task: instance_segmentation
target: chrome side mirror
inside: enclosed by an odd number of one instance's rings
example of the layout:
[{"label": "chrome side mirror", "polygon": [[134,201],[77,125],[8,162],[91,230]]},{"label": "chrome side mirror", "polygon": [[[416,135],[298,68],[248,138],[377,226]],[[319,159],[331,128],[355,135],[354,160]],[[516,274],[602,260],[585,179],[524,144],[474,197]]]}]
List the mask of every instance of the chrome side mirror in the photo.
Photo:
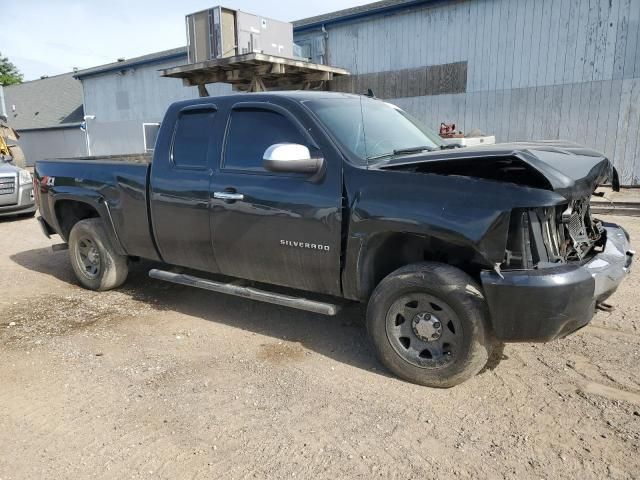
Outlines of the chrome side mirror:
[{"label": "chrome side mirror", "polygon": [[274,172],[303,173],[310,174],[317,173],[322,167],[324,160],[323,158],[312,158],[309,149],[304,145],[289,143],[272,144],[264,153],[263,158],[263,165],[266,170]]}]

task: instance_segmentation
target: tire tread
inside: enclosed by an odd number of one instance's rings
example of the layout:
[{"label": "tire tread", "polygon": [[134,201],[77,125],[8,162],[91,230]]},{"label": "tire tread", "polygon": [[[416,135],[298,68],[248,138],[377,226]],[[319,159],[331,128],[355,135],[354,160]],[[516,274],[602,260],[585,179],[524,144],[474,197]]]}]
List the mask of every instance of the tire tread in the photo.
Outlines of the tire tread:
[{"label": "tire tread", "polygon": [[[85,288],[98,291],[104,291],[116,288],[124,283],[128,275],[128,260],[127,256],[116,253],[108,237],[101,218],[90,218],[79,221],[75,224],[71,230],[69,237],[69,252],[70,260],[76,276],[80,284]],[[75,244],[81,234],[85,234],[91,237],[94,241],[99,249],[102,263],[102,270],[100,276],[94,279],[89,279],[81,273],[80,268],[76,261],[75,254]]]},{"label": "tire tread", "polygon": [[[401,267],[384,278],[376,288],[371,296],[367,310],[367,331],[381,362],[396,375],[410,382],[432,387],[445,388],[454,386],[476,375],[486,364],[493,347],[493,341],[489,326],[489,313],[479,285],[465,272],[450,265],[433,262],[422,262]],[[385,324],[388,308],[402,292],[423,290],[440,297],[454,310],[467,330],[471,329],[470,336],[462,339],[467,348],[464,357],[445,367],[434,369],[422,368],[412,365],[400,357],[391,346],[387,337]]]}]

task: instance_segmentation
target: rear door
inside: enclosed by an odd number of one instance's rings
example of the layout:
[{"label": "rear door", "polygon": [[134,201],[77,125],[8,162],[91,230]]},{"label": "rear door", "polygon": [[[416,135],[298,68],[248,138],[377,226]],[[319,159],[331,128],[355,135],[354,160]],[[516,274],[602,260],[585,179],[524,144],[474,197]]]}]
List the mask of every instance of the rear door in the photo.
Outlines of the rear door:
[{"label": "rear door", "polygon": [[[325,137],[315,130],[310,119],[300,105],[290,105],[286,108],[272,103],[240,102],[229,107],[221,165],[211,181],[211,227],[214,248],[221,272],[228,275],[273,284],[336,295],[340,294],[341,207],[342,164]],[[262,165],[263,154],[268,147],[277,143],[305,144],[315,155],[324,155],[326,168],[322,174],[313,176],[300,174],[274,173],[265,170]]]},{"label": "rear door", "polygon": [[[213,164],[218,161],[220,137],[216,137],[214,126],[217,116],[217,107],[211,103],[186,106],[177,113],[174,130],[168,148],[157,148],[151,171],[150,199],[152,223],[157,246],[163,260],[168,263],[211,272],[218,272],[211,243],[211,233],[209,221],[209,202],[210,182]],[[165,118],[165,122],[171,122],[172,118]]]}]

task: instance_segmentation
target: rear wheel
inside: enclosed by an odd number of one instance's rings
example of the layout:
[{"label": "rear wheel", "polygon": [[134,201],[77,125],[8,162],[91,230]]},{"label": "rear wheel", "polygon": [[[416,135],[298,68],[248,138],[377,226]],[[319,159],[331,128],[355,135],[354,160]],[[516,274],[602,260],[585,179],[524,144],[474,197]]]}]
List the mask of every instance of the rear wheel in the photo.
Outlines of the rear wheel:
[{"label": "rear wheel", "polygon": [[387,276],[375,289],[369,303],[367,314],[367,329],[381,362],[396,375],[411,382],[432,387],[450,387],[458,384],[477,374],[486,364],[493,343],[489,332],[487,307],[477,284],[470,276],[458,269],[444,264],[425,262],[404,267]]},{"label": "rear wheel", "polygon": [[78,221],[72,229],[69,238],[69,252],[71,263],[77,278],[82,286],[89,289],[103,291],[118,287],[126,280],[128,273],[128,261],[126,256],[117,254],[112,246],[100,219],[95,218]]}]

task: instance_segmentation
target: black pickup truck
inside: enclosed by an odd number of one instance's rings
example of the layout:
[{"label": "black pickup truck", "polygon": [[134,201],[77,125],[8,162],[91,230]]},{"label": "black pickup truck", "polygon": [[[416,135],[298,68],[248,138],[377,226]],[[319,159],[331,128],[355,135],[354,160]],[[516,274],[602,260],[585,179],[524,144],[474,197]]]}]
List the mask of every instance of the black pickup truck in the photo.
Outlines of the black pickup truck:
[{"label": "black pickup truck", "polygon": [[377,99],[337,93],[301,91],[220,96],[179,102],[170,106],[162,123],[151,163],[147,157],[96,158],[37,161],[35,180],[42,227],[47,235],[58,234],[68,244],[71,262],[81,285],[97,291],[118,287],[127,279],[129,261],[141,258],[162,262],[170,267],[149,271],[154,278],[331,315],[346,301],[367,302],[367,330],[381,361],[398,376],[419,384],[441,387],[456,385],[482,369],[493,349],[503,342],[549,341],[569,334],[589,323],[599,303],[611,295],[630,269],[633,254],[627,233],[621,227],[593,219],[589,207],[590,195],[601,182],[617,184],[617,174],[607,157],[574,144],[541,142],[452,149],[401,109]]}]

